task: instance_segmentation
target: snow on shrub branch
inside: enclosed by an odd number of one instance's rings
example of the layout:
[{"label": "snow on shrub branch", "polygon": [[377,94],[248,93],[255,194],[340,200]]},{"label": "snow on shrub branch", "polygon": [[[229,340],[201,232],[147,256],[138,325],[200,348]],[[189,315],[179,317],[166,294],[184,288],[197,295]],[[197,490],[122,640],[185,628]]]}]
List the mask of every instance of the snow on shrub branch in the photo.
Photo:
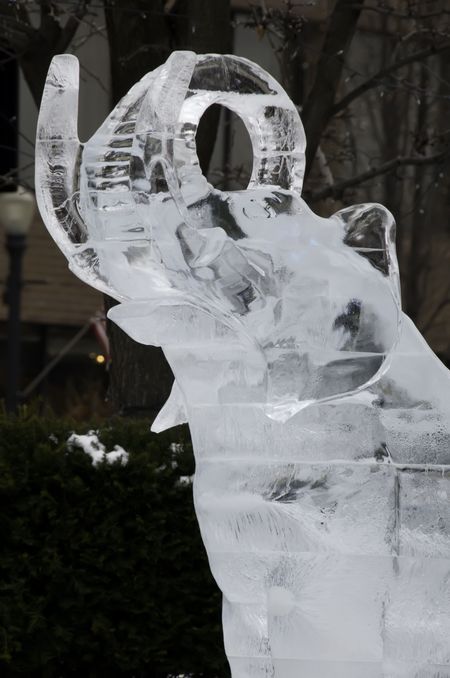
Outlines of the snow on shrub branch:
[{"label": "snow on shrub branch", "polygon": [[92,463],[95,466],[104,461],[108,463],[112,463],[119,460],[124,466],[128,461],[128,453],[120,445],[115,445],[112,451],[107,452],[104,444],[98,439],[98,431],[91,430],[86,434],[78,434],[72,433],[67,440],[69,450],[76,448],[80,448],[92,458]]}]

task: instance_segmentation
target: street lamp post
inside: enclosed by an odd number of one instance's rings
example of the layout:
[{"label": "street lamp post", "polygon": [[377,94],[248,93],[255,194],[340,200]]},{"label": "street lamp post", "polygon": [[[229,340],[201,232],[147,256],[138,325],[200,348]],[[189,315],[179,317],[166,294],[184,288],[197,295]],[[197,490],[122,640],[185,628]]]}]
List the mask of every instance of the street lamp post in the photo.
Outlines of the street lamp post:
[{"label": "street lamp post", "polygon": [[33,216],[35,208],[34,195],[20,187],[16,191],[0,193],[0,223],[6,232],[6,248],[8,252],[10,264],[5,297],[8,305],[6,371],[6,410],[11,413],[17,412],[20,374],[20,317],[22,274],[22,260],[26,245],[26,238]]}]

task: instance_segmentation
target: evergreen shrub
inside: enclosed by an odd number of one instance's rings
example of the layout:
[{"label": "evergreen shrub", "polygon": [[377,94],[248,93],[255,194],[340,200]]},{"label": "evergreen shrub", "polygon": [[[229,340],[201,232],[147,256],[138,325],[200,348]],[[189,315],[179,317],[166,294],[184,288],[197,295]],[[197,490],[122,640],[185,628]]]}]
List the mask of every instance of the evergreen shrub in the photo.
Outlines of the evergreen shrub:
[{"label": "evergreen shrub", "polygon": [[187,429],[181,427],[160,435],[153,435],[144,421],[116,420],[100,427],[98,435],[108,451],[120,444],[130,455],[127,463],[104,461],[95,466],[87,453],[66,443],[72,431],[85,434],[88,427],[24,414],[17,418],[0,415],[0,677],[55,678],[155,678],[180,675],[210,678],[229,676],[221,633],[221,595],[211,576],[193,508],[191,483],[186,479],[193,474],[194,463]]}]

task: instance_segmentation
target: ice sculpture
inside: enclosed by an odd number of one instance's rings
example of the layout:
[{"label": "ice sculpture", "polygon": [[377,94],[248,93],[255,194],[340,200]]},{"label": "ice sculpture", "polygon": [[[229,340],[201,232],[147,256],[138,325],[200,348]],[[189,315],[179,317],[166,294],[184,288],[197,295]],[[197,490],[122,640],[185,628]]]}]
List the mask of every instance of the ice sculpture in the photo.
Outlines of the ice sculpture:
[{"label": "ice sculpture", "polygon": [[[238,57],[175,52],[165,64],[138,81],[89,141],[82,145],[77,138],[78,65],[74,56],[56,56],[49,71],[38,124],[36,187],[42,216],[76,276],[120,301],[109,316],[138,342],[162,346],[176,377],[171,397],[154,424],[154,431],[188,420],[196,453],[195,505],[212,572],[224,595],[223,621],[226,650],[234,678],[450,678],[450,375],[401,310],[392,215],[380,205],[366,204],[345,209],[326,220],[315,215],[301,199],[305,138],[298,112],[278,83],[257,65]],[[222,192],[209,185],[199,168],[194,137],[201,114],[213,103],[221,103],[241,116],[251,136],[254,154],[253,175],[246,191]]]}]

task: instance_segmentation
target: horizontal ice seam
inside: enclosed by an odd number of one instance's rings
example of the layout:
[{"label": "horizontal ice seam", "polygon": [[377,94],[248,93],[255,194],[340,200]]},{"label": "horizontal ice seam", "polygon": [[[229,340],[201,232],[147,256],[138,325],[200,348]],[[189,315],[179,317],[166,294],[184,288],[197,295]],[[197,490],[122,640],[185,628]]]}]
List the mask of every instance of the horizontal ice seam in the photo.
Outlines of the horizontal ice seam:
[{"label": "horizontal ice seam", "polygon": [[[356,461],[351,459],[349,460],[342,459],[332,460],[315,460],[287,459],[283,458],[279,459],[263,459],[255,457],[213,457],[207,459],[200,457],[197,461],[197,467],[203,464],[220,462],[229,465],[238,462],[243,462],[252,465],[279,465],[330,466],[355,466],[355,468],[363,466],[372,466],[378,468],[389,468],[398,471],[405,471],[409,470],[425,472],[434,471],[445,473],[450,473],[450,465],[434,464],[417,464],[397,463],[393,462],[387,463],[380,463],[373,461],[373,457]],[[315,431],[308,431],[313,433]]]},{"label": "horizontal ice seam", "polygon": [[254,157],[258,159],[265,158],[289,157],[293,156],[297,159],[302,156],[303,156],[303,152],[294,147],[290,150],[273,150],[269,152],[265,152],[254,148]]},{"label": "horizontal ice seam", "polygon": [[[329,558],[340,560],[344,560],[357,559],[358,561],[365,560],[385,562],[387,560],[398,562],[414,564],[421,562],[425,563],[430,562],[434,563],[438,561],[445,565],[450,563],[450,557],[428,556],[413,556],[389,554],[382,555],[378,554],[345,552],[341,552],[333,550],[311,551],[297,551],[291,548],[287,551],[278,551],[266,549],[260,549],[252,551],[235,550],[237,551],[223,550],[218,551],[211,549],[208,544],[208,551],[209,557],[217,555],[237,556],[242,557],[265,555],[272,556],[281,556],[285,559],[291,555],[298,556],[300,555],[311,556],[311,559],[316,558],[324,559]],[[233,605],[249,605],[258,607],[262,603],[247,603],[244,601],[235,602],[231,601]]]},{"label": "horizontal ice seam", "polygon": [[[329,659],[324,659],[289,657],[278,658],[270,654],[263,655],[259,654],[249,655],[227,654],[228,659],[260,659],[270,663],[274,661],[279,662],[294,662],[299,663],[330,664],[361,665],[370,665],[382,667],[384,662],[377,660],[378,661],[359,659],[361,660]],[[433,665],[424,665],[435,667],[445,666],[448,668],[449,665]],[[411,665],[408,663],[403,663],[407,666]]]},{"label": "horizontal ice seam", "polygon": [[[420,661],[408,662],[397,659],[393,660],[389,659],[379,660],[366,660],[362,659],[358,660],[350,659],[351,660],[339,659],[325,659],[290,657],[283,656],[283,658],[274,657],[272,654],[268,655],[240,655],[227,653],[228,659],[246,659],[250,660],[255,659],[259,659],[269,663],[275,662],[278,664],[286,662],[291,662],[320,665],[323,664],[329,664],[358,666],[359,665],[366,666],[370,665],[375,667],[386,668],[399,666],[402,667],[410,667],[414,670],[423,669],[439,670],[443,669],[450,672],[450,663],[443,664],[441,663],[431,663]],[[448,673],[441,676],[436,676],[436,678],[447,678],[450,674]],[[433,675],[429,678],[435,678]],[[412,673],[411,678],[414,678]]]},{"label": "horizontal ice seam", "polygon": [[111,167],[120,166],[125,167],[129,165],[129,158],[124,160],[102,161],[98,161],[90,163],[90,171],[92,168]]}]

